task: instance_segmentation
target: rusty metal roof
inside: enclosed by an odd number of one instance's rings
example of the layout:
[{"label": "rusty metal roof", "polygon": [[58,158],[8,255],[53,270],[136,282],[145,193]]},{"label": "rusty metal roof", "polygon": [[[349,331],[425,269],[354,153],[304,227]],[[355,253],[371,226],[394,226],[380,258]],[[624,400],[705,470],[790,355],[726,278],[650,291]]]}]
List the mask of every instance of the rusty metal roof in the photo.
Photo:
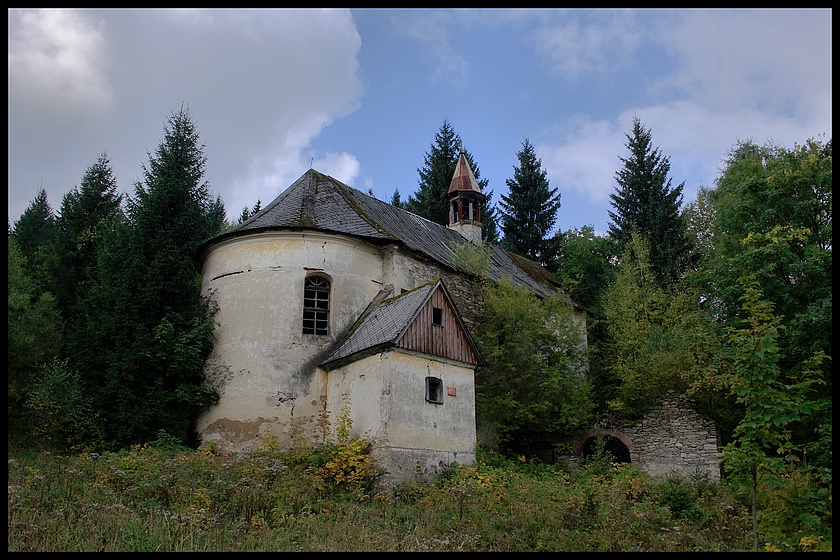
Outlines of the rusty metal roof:
[{"label": "rusty metal roof", "polygon": [[471,191],[479,193],[483,195],[473,172],[467,160],[465,151],[462,146],[453,176],[447,194],[450,195],[459,191]]},{"label": "rusty metal roof", "polygon": [[[205,243],[200,249],[203,253],[220,241],[257,232],[279,229],[304,230],[308,229],[331,232],[358,237],[378,245],[395,243],[435,261],[455,271],[466,272],[456,264],[456,248],[468,241],[458,232],[409,212],[393,206],[346,185],[331,177],[310,169],[263,209],[231,230]],[[515,284],[526,288],[540,297],[546,297],[560,290],[559,281],[539,264],[505,250],[497,245],[485,244],[490,256],[490,277],[495,281],[508,277]]]}]

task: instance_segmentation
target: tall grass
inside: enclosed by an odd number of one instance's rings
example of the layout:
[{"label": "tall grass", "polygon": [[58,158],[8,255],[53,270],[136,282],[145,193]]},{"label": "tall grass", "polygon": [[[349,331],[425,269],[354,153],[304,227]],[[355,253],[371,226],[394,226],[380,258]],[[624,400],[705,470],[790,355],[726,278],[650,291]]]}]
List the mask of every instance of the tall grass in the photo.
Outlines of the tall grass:
[{"label": "tall grass", "polygon": [[[703,480],[652,479],[629,464],[617,464],[601,459],[569,471],[556,466],[486,455],[474,466],[454,466],[430,485],[405,484],[390,491],[376,491],[375,473],[355,456],[366,449],[334,446],[283,451],[271,445],[250,453],[226,456],[209,449],[195,451],[162,441],[114,453],[61,456],[43,452],[10,452],[8,475],[8,551],[645,551],[751,551],[751,526],[745,499],[728,486]],[[819,536],[796,546],[798,550],[831,550],[830,530],[827,537]],[[357,468],[365,468],[365,476],[352,476]]]}]

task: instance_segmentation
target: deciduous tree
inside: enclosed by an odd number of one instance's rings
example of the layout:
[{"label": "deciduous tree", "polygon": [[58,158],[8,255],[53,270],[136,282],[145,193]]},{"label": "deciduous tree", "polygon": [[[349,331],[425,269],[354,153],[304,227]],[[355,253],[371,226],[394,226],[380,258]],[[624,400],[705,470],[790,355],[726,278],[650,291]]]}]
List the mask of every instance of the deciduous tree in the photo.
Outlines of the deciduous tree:
[{"label": "deciduous tree", "polygon": [[503,279],[499,284],[494,283],[485,290],[483,318],[477,328],[477,338],[480,350],[489,363],[476,371],[476,394],[478,423],[482,426],[492,425],[497,433],[502,450],[529,454],[546,442],[552,442],[581,428],[589,420],[592,409],[588,383],[585,376],[586,358],[581,331],[568,301],[562,293],[543,300]]},{"label": "deciduous tree", "polygon": [[[832,144],[813,139],[790,150],[770,143],[760,146],[750,141],[738,143],[729,153],[723,171],[713,188],[702,191],[692,206],[693,230],[703,232],[701,244],[703,259],[693,278],[702,291],[703,300],[724,326],[736,327],[741,319],[741,276],[754,275],[766,300],[772,303],[785,328],[779,335],[780,355],[779,366],[783,376],[795,380],[811,356],[820,351],[831,357],[832,314]],[[794,425],[795,439],[800,442],[813,440],[817,433],[831,434],[818,426],[831,424],[831,406],[824,406],[820,412]],[[826,361],[822,366],[823,385],[819,388],[820,398],[827,402],[832,400],[831,375]]]},{"label": "deciduous tree", "polygon": [[[754,550],[759,550],[758,494],[760,486],[766,484],[768,480],[776,479],[776,484],[770,483],[769,487],[779,487],[784,478],[789,475],[787,461],[795,446],[790,436],[789,426],[817,409],[820,403],[811,400],[810,389],[822,380],[814,371],[826,357],[821,352],[809,358],[800,378],[794,381],[786,381],[779,367],[780,354],[779,333],[782,328],[780,317],[773,314],[773,304],[765,300],[755,277],[743,277],[740,282],[745,291],[741,299],[746,316],[742,320],[741,328],[731,329],[729,337],[732,349],[733,374],[729,383],[738,402],[744,406],[744,417],[735,429],[733,440],[723,450],[723,465],[733,481],[747,486],[750,490],[753,522]],[[785,526],[784,533],[794,533],[798,528]]]},{"label": "deciduous tree", "polygon": [[624,420],[637,420],[669,390],[684,393],[693,388],[692,393],[701,394],[709,388],[699,381],[701,373],[713,361],[718,343],[717,331],[709,315],[699,307],[697,293],[686,286],[674,286],[667,291],[659,285],[650,262],[647,245],[641,235],[634,232],[615,268],[614,279],[606,291],[604,303],[607,337],[605,352],[610,378],[602,388],[614,396],[608,407],[611,416]]}]

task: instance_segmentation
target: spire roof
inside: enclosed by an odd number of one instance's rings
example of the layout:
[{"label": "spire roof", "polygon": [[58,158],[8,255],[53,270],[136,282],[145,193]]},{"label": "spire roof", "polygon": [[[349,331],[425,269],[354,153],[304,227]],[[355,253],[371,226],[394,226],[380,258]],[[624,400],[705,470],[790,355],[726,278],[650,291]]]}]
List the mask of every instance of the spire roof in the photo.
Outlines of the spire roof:
[{"label": "spire roof", "polygon": [[459,157],[456,166],[447,194],[450,195],[459,191],[473,191],[481,194],[481,190],[466,157],[466,152],[461,144]]}]

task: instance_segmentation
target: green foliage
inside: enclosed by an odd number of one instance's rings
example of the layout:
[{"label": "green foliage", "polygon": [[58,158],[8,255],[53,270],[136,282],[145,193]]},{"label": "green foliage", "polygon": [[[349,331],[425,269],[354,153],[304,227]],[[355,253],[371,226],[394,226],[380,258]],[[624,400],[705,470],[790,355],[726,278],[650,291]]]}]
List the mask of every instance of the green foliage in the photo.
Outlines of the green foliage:
[{"label": "green foliage", "polygon": [[557,232],[552,241],[556,248],[554,273],[571,299],[587,311],[587,342],[589,353],[589,378],[593,386],[593,397],[600,412],[605,410],[607,402],[615,397],[609,374],[610,363],[604,352],[604,344],[607,339],[607,323],[604,316],[604,296],[613,276],[612,249],[609,240],[606,236],[596,234],[592,226],[585,226],[579,230],[572,228],[564,232]]},{"label": "green foliage", "polygon": [[641,236],[634,233],[614,271],[614,279],[605,294],[604,309],[608,338],[604,352],[611,383],[615,385],[613,400],[608,403],[608,412],[612,417],[630,421],[640,419],[668,390],[683,393],[691,388],[693,393],[711,390],[711,385],[703,380],[701,375],[713,360],[718,346],[718,335],[710,316],[697,305],[697,294],[687,287],[674,287],[666,292],[657,281],[649,257],[647,245]]},{"label": "green foliage", "polygon": [[597,235],[592,226],[585,226],[579,229],[571,228],[564,232],[557,231],[553,241],[556,247],[555,263],[551,268],[570,298],[575,302],[594,313],[600,308],[600,298],[610,281],[612,272],[610,260],[612,256],[609,241],[605,236]]},{"label": "green foliage", "polygon": [[108,238],[107,233],[124,218],[121,207],[122,195],[117,193],[117,184],[107,155],[103,153],[94,164],[87,169],[82,179],[80,187],[76,187],[63,197],[58,221],[59,239],[57,254],[59,264],[56,276],[58,297],[67,318],[79,312],[72,307],[77,299],[86,297],[84,291],[93,279],[99,251]]},{"label": "green foliage", "polygon": [[[761,146],[750,141],[738,143],[727,156],[724,168],[714,188],[701,190],[685,214],[691,218],[691,230],[697,234],[700,260],[690,279],[701,291],[703,302],[723,327],[737,328],[741,321],[743,288],[738,278],[754,274],[766,299],[772,303],[784,329],[778,332],[780,377],[792,383],[809,367],[809,358],[820,352],[831,357],[832,317],[832,142],[809,141],[790,150],[769,143]],[[820,427],[831,423],[832,377],[826,360],[819,368],[823,382],[811,397],[824,403],[822,410],[790,425],[792,440],[804,444],[815,441]],[[728,407],[727,418],[738,419],[736,407]],[[723,362],[717,369],[722,375],[728,366]]]},{"label": "green foliage", "polygon": [[610,211],[609,236],[616,245],[616,255],[621,254],[629,242],[634,231],[638,232],[647,242],[650,252],[651,266],[657,280],[663,287],[667,287],[680,276],[681,271],[688,265],[692,249],[691,239],[687,235],[687,226],[680,213],[684,183],[672,188],[668,174],[670,170],[670,159],[663,156],[658,148],[653,148],[650,129],[645,129],[638,117],[634,117],[632,135],[628,135],[626,146],[630,152],[629,158],[620,158],[624,166],[616,174],[617,187],[615,193],[610,195],[614,211]]},{"label": "green foliage", "polygon": [[389,204],[397,208],[406,209],[407,203],[402,201],[399,189],[395,189]]},{"label": "green foliage", "polygon": [[53,289],[51,283],[51,274],[55,266],[55,245],[58,231],[54,214],[48,200],[46,192],[43,188],[39,188],[34,199],[30,203],[18,220],[14,222],[11,234],[14,238],[22,256],[26,259],[27,267],[36,286],[36,290],[39,295]]},{"label": "green foliage", "polygon": [[[821,381],[810,368],[804,370],[801,378],[793,383],[785,383],[779,367],[780,353],[779,343],[780,317],[773,315],[773,304],[763,299],[763,294],[754,278],[743,278],[741,282],[745,290],[742,300],[746,316],[741,329],[731,329],[730,336],[732,347],[733,373],[730,385],[737,401],[745,406],[745,416],[735,429],[732,442],[723,449],[724,469],[731,474],[733,482],[750,488],[754,523],[754,549],[758,550],[759,543],[758,506],[760,488],[765,484],[776,484],[789,475],[789,456],[795,449],[788,429],[789,425],[814,411],[819,405],[808,398],[810,388]],[[817,367],[826,357],[819,353],[811,360],[811,368]],[[789,525],[775,526],[788,532],[792,529]]]},{"label": "green foliage", "polygon": [[99,419],[91,404],[89,396],[84,391],[79,374],[68,367],[67,360],[56,360],[42,366],[40,373],[28,395],[26,408],[31,418],[36,419],[31,428],[31,435],[44,446],[61,452],[93,448],[101,444],[102,435],[99,431]]},{"label": "green foliage", "polygon": [[[12,454],[8,466],[8,551],[36,551],[149,551],[188,552],[249,551],[486,552],[490,551],[619,552],[729,552],[749,550],[749,519],[739,500],[726,485],[667,483],[650,478],[628,464],[609,464],[597,470],[585,467],[569,472],[554,466],[519,458],[467,465],[454,465],[431,485],[404,484],[391,494],[336,485],[322,478],[316,465],[323,465],[323,459],[302,460],[323,448],[281,450],[268,446],[247,453],[223,454],[207,449],[187,450],[167,436],[156,436],[147,443],[112,453],[84,453],[64,457],[46,453]],[[804,542],[813,550],[831,550],[831,530],[810,534]],[[669,505],[681,504],[687,492],[695,503],[676,516]]]},{"label": "green foliage", "polygon": [[537,158],[535,149],[527,138],[523,141],[522,148],[517,154],[520,166],[514,166],[514,177],[505,181],[509,191],[508,195],[503,195],[499,204],[503,235],[501,243],[504,248],[537,262],[548,268],[554,265],[554,251],[549,235],[555,223],[560,204],[560,195],[557,188],[551,188],[547,176],[547,171],[542,168],[541,160]]},{"label": "green foliage", "polygon": [[[751,142],[740,143],[731,150],[724,169],[714,189],[708,190],[695,206],[694,213],[708,216],[697,229],[704,232],[704,260],[697,280],[721,322],[732,327],[738,324],[741,307],[739,277],[754,274],[767,299],[772,302],[787,328],[780,339],[784,356],[782,366],[784,370],[792,369],[820,350],[831,356],[831,340],[832,178],[831,142],[809,141],[790,150],[771,145],[759,146]],[[826,385],[825,393],[830,395],[830,385]]]},{"label": "green foliage", "polygon": [[219,199],[213,200],[203,179],[205,159],[195,126],[187,112],[182,111],[170,117],[164,139],[144,170],[144,182],[135,184],[135,196],[127,201],[127,221],[116,212],[107,161],[102,159],[86,174],[80,194],[68,200],[69,215],[77,215],[75,204],[87,199],[86,207],[97,202],[106,209],[99,221],[84,227],[84,222],[68,220],[69,231],[97,231],[90,258],[83,265],[83,277],[89,278],[74,307],[75,331],[69,348],[72,367],[81,373],[83,382],[101,416],[107,445],[114,449],[151,438],[161,429],[187,442],[190,437],[190,424],[203,407],[216,401],[217,394],[203,385],[203,363],[212,346],[213,309],[200,293],[200,278],[194,253],[201,243],[216,233],[224,220]]},{"label": "green foliage", "polygon": [[26,260],[21,253],[14,238],[9,236],[7,257],[8,293],[7,338],[8,364],[7,376],[9,432],[11,437],[31,437],[31,429],[36,423],[36,419],[31,417],[24,406],[30,392],[34,387],[42,365],[48,363],[57,356],[61,345],[63,326],[54,298],[50,292],[40,293],[36,282],[28,269]]},{"label": "green foliage", "polygon": [[483,317],[477,329],[477,343],[488,364],[476,370],[477,423],[494,426],[504,450],[528,454],[532,447],[576,431],[588,421],[592,406],[585,374],[586,358],[580,325],[576,321],[571,306],[561,293],[541,301],[523,288],[515,287],[508,279],[485,289]]},{"label": "green foliage", "polygon": [[258,199],[254,206],[251,208],[244,207],[237,221],[237,224],[241,224],[256,214],[261,210],[261,200]]},{"label": "green foliage", "polygon": [[465,242],[456,246],[453,264],[459,269],[479,278],[485,278],[490,269],[491,263],[491,258],[488,250],[482,246],[481,247],[469,242]]}]

